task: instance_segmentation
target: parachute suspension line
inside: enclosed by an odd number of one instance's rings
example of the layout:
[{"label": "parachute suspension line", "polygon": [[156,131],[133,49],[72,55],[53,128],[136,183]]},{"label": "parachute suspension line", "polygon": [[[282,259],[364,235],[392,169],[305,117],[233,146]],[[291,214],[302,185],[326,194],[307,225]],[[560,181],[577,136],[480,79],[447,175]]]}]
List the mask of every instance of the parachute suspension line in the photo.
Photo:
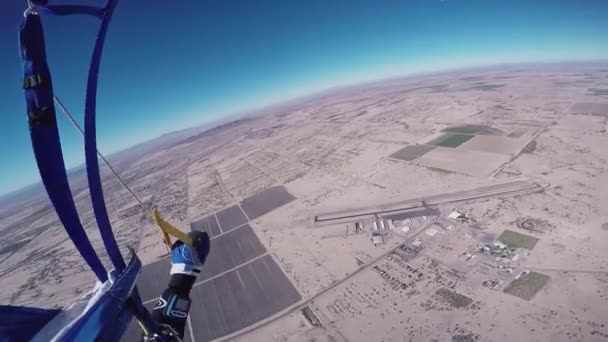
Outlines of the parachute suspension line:
[{"label": "parachute suspension line", "polygon": [[[85,116],[84,129],[80,127],[58,98],[52,97],[71,122],[84,137],[87,174],[91,199],[95,215],[103,241],[113,265],[118,271],[125,267],[119,248],[112,231],[103,193],[99,168],[98,155],[122,185],[147,213],[151,215],[154,221],[161,229],[166,247],[169,251],[172,245],[170,235],[174,236],[188,245],[192,245],[192,238],[161,218],[157,210],[148,208],[143,202],[130,188],[118,174],[105,157],[97,150],[96,135],[96,98],[99,68],[103,46],[109,22],[116,4],[117,0],[109,0],[100,17],[101,21],[91,60],[87,82],[85,109]],[[92,10],[84,9],[77,6],[73,6],[65,12],[76,11],[80,14],[91,14]]]},{"label": "parachute suspension line", "polygon": [[[143,210],[152,216],[152,212],[127,184],[112,166],[102,153],[97,150],[97,154],[99,157],[123,187],[124,189],[128,191],[133,198],[137,201]],[[71,123],[81,134],[84,138],[84,131],[78,123],[60,100],[57,96],[54,96],[54,100],[63,113],[68,119]]]},{"label": "parachute suspension line", "polygon": [[[128,185],[100,151],[96,150],[97,154],[105,165],[108,167],[111,172],[119,182],[139,204],[145,212],[151,215],[155,223],[161,228],[166,248],[170,251],[171,243],[169,235],[173,236],[187,244],[191,245],[192,241],[190,237],[169,223],[163,220],[156,209],[152,209],[146,205]],[[84,137],[85,132],[65,106],[57,96],[54,96],[54,100],[63,113],[79,133]]]},{"label": "parachute suspension line", "polygon": [[[99,157],[122,186],[126,190],[128,191],[131,197],[135,199],[143,210],[150,215],[153,216],[156,210],[152,210],[148,207],[144,203],[127,184],[113,167],[110,163],[100,151],[96,149],[96,152]],[[81,135],[85,138],[85,132],[58,97],[54,96],[53,98],[55,102],[70,122]],[[165,245],[168,253],[170,250],[170,241],[168,236],[166,236],[167,232],[163,231],[163,237],[165,241]]]}]

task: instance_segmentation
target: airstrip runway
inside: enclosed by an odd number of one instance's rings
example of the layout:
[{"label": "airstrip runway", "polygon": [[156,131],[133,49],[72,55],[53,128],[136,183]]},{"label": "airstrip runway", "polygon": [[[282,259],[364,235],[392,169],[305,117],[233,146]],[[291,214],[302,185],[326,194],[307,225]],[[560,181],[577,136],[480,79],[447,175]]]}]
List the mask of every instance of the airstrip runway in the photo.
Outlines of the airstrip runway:
[{"label": "airstrip runway", "polygon": [[520,180],[480,187],[473,189],[423,197],[385,204],[374,207],[357,208],[346,210],[322,213],[315,216],[314,223],[329,223],[346,222],[363,219],[370,219],[377,215],[382,215],[397,214],[401,212],[406,212],[419,209],[423,210],[428,207],[443,204],[460,202],[494,196],[514,194],[524,192],[533,192],[542,190],[543,186],[528,180]]}]

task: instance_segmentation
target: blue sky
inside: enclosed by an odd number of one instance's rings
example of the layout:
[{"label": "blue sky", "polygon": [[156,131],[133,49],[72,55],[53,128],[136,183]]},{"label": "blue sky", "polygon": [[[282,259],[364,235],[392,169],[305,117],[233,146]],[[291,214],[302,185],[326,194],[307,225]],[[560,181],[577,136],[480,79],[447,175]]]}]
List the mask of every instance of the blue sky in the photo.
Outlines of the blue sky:
[{"label": "blue sky", "polygon": [[[326,0],[156,1],[124,0],[119,4],[108,34],[101,69],[98,98],[98,136],[100,150],[109,153],[167,132],[205,122],[229,113],[283,100],[334,86],[404,74],[449,68],[515,62],[608,59],[608,1],[478,1],[450,0],[380,1]],[[30,144],[21,85],[22,74],[17,47],[17,31],[25,1],[5,0],[0,5],[0,154],[3,166],[0,172],[0,195],[38,180],[38,176]],[[97,20],[85,17],[44,17],[48,56],[57,95],[63,100],[77,118],[82,121],[87,68],[97,28]],[[68,164],[74,166],[82,162],[83,146],[80,136],[61,118],[62,141]],[[98,0],[82,1],[92,4],[104,3]]]}]

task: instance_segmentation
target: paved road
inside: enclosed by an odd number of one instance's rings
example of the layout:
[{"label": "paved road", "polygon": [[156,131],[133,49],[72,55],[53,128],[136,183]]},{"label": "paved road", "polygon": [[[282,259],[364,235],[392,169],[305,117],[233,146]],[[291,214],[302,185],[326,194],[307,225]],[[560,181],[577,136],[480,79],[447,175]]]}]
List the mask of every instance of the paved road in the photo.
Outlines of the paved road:
[{"label": "paved road", "polygon": [[527,269],[534,271],[547,272],[558,272],[577,273],[598,274],[608,274],[608,270],[595,270],[573,269],[569,269],[547,268],[538,268],[528,267]]},{"label": "paved road", "polygon": [[548,124],[546,124],[541,127],[536,133],[528,142],[525,146],[525,147],[519,150],[519,152],[514,155],[506,162],[499,167],[493,172],[492,171],[491,177],[496,177],[504,168],[507,165],[514,161],[525,149],[528,145],[529,144],[535,140],[539,135],[543,133],[548,126]]},{"label": "paved road", "polygon": [[[322,214],[324,220],[335,220],[354,214],[358,216],[362,215],[361,212],[372,214],[401,210],[404,210],[404,206],[410,209],[425,207],[429,205],[435,205],[462,201],[523,191],[538,190],[543,188],[539,185],[530,181],[524,181],[520,180],[511,182],[481,187],[469,190],[431,196],[399,202],[386,205],[376,208],[363,208],[331,213]],[[361,272],[367,269],[393,252],[402,244],[411,242],[420,234],[431,225],[435,223],[433,219],[406,239],[393,248],[367,263],[363,265],[352,273],[344,278],[329,285],[310,297],[306,300],[289,308],[274,316],[259,322],[232,334],[223,337],[218,340],[223,341],[232,339],[243,335],[254,330],[267,325],[303,308],[308,305],[313,301],[331,290],[345,283]]]}]

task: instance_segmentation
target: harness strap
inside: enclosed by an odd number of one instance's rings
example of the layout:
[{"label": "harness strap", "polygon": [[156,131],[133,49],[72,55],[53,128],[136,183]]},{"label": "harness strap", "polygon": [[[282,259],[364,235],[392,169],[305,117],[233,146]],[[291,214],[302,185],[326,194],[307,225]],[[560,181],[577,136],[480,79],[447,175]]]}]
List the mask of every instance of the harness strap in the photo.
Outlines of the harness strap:
[{"label": "harness strap", "polygon": [[[102,14],[101,21],[91,59],[87,83],[85,106],[84,133],[85,143],[85,155],[87,174],[92,205],[101,237],[110,259],[115,269],[120,273],[125,267],[125,263],[113,233],[105,203],[102,184],[97,153],[96,126],[96,101],[99,71],[105,38],[113,14],[117,4],[117,0],[109,0]],[[136,287],[132,291],[129,307],[138,319],[142,326],[153,332],[157,331],[158,327],[143,304],[139,293]]]},{"label": "harness strap", "polygon": [[[103,242],[114,267],[120,275],[132,274],[125,283],[132,286],[127,292],[130,298],[120,298],[120,303],[128,303],[124,310],[120,309],[120,315],[127,323],[132,313],[136,316],[147,332],[154,333],[158,328],[143,304],[135,285],[135,278],[132,271],[125,269],[125,264],[111,228],[104,200],[96,152],[95,115],[97,81],[101,56],[108,25],[118,0],[110,0],[102,13],[93,7],[73,6],[42,6],[47,1],[39,1],[36,8],[26,16],[20,32],[21,49],[24,68],[24,84],[32,142],[41,176],[48,194],[68,234],[85,260],[89,264],[100,281],[104,282],[108,279],[106,271],[94,250],[80,222],[68,183],[56,122],[51,79],[46,59],[43,31],[38,11],[61,15],[74,14],[87,14],[100,15],[102,21],[98,33],[92,57],[87,84],[85,111],[85,149],[88,179],[93,207]],[[87,328],[76,330],[88,336],[97,336],[101,325],[97,314],[80,321]],[[121,306],[116,303],[108,305],[114,310]],[[109,314],[103,319],[115,319],[115,315]],[[45,79],[36,75],[46,75]]]},{"label": "harness strap", "polygon": [[53,96],[52,82],[46,58],[45,46],[41,20],[38,15],[31,14],[26,16],[20,30],[20,44],[24,75],[24,79],[38,75],[47,75],[47,81],[35,87],[29,87],[25,89],[25,96],[30,127],[30,135],[37,164],[43,184],[60,220],[64,226],[68,235],[75,245],[77,249],[100,281],[107,281],[106,271],[87,236],[79,218],[69,185],[58,132]]},{"label": "harness strap", "polygon": [[28,120],[30,127],[44,127],[51,128],[56,127],[56,117],[54,111],[52,107],[42,107],[44,108],[34,109],[28,112]]},{"label": "harness strap", "polygon": [[110,259],[115,269],[120,272],[125,266],[125,264],[112,230],[107,210],[105,203],[98,161],[96,135],[96,100],[98,76],[104,41],[106,36],[107,29],[113,13],[116,4],[116,0],[109,0],[104,14],[102,19],[93,51],[87,82],[84,125],[85,152],[86,166],[92,206],[102,239]]},{"label": "harness strap", "polygon": [[41,6],[36,8],[37,11],[44,13],[61,16],[66,15],[78,14],[95,16],[101,18],[104,14],[104,10],[105,9],[91,6],[67,5],[50,5],[48,6]]},{"label": "harness strap", "polygon": [[48,80],[49,77],[48,74],[32,74],[34,75],[29,75],[24,78],[23,87],[25,89],[38,88],[36,87],[48,86],[49,81]]}]

